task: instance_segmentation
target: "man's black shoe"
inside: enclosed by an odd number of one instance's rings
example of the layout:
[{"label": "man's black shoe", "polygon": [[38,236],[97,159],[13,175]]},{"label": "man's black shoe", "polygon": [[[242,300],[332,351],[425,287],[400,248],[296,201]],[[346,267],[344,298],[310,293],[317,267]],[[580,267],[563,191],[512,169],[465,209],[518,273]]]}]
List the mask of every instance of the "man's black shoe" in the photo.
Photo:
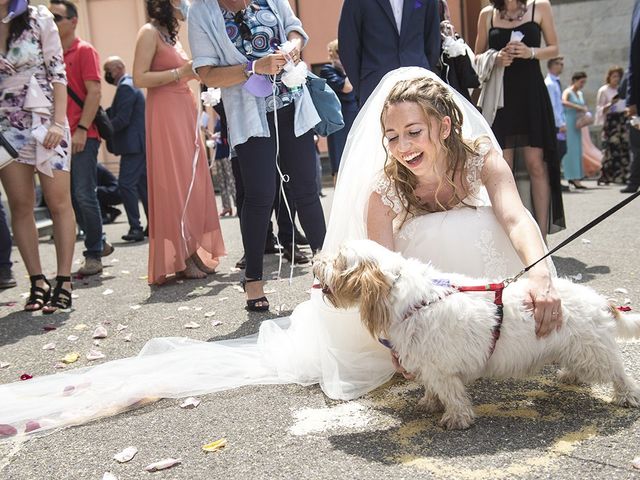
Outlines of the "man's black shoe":
[{"label": "man's black shoe", "polygon": [[144,235],[145,237],[149,237],[149,227],[147,227],[149,226],[145,227],[144,231]]},{"label": "man's black shoe", "polygon": [[273,234],[269,234],[267,238],[264,251],[265,254],[272,254],[277,253],[279,252],[277,239],[276,238]]},{"label": "man's black shoe", "polygon": [[235,267],[239,269],[245,269],[246,267],[246,256],[243,254],[242,258],[237,262],[236,261]]},{"label": "man's black shoe", "polygon": [[619,191],[622,193],[636,193],[640,187],[636,185],[632,185],[630,184],[624,188]]},{"label": "man's black shoe", "polygon": [[130,242],[138,242],[143,241],[145,237],[144,233],[142,229],[130,229],[129,232],[121,237],[124,240]]},{"label": "man's black shoe", "polygon": [[110,224],[114,222],[118,216],[122,214],[122,211],[116,208],[110,207],[108,207],[108,209],[103,218],[103,224]]},{"label": "man's black shoe", "polygon": [[0,289],[6,289],[16,287],[17,283],[13,274],[12,270],[10,266],[0,266]]},{"label": "man's black shoe", "polygon": [[[306,264],[310,262],[310,259],[302,253],[296,245],[293,251],[293,256],[295,260],[295,264]],[[290,262],[292,261],[292,251],[290,247],[284,247],[283,252],[283,257]]]},{"label": "man's black shoe", "polygon": [[295,233],[295,240],[296,244],[301,245],[309,245],[309,242],[305,235],[303,234],[296,228]]}]

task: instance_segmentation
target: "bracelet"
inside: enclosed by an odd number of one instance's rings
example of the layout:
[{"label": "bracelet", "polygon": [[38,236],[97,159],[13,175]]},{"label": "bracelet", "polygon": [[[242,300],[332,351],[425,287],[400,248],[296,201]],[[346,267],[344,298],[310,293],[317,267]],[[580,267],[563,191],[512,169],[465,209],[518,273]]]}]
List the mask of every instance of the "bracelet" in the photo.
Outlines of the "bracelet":
[{"label": "bracelet", "polygon": [[175,79],[175,82],[178,83],[180,79],[180,76],[178,71],[177,68],[174,68],[172,71],[174,75]]},{"label": "bracelet", "polygon": [[80,124],[79,125],[78,123],[77,128],[86,132],[88,132],[88,128]]},{"label": "bracelet", "polygon": [[536,58],[535,55],[535,48],[533,47],[531,47],[531,54],[530,59],[534,59]]},{"label": "bracelet", "polygon": [[246,78],[249,79],[254,73],[255,75],[254,65],[254,61],[250,61],[245,64],[243,71],[243,72]]}]

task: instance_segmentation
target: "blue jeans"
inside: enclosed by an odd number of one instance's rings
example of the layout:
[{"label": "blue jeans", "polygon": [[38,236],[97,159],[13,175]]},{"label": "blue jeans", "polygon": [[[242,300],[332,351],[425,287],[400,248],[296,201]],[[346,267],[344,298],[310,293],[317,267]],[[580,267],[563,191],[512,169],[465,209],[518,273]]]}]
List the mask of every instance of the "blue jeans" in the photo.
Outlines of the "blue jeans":
[{"label": "blue jeans", "polygon": [[73,206],[78,224],[85,234],[85,250],[82,254],[86,257],[100,259],[103,249],[102,220],[100,208],[97,196],[97,158],[100,141],[96,139],[89,138],[83,151],[72,156],[71,169],[71,185]]},{"label": "blue jeans", "polygon": [[0,200],[0,267],[6,266],[11,267],[12,265],[10,258],[12,246],[12,242],[10,233],[4,209],[2,205],[1,198]]},{"label": "blue jeans", "polygon": [[140,200],[148,217],[146,162],[146,156],[144,152],[133,154],[123,154],[121,158],[119,176],[118,181],[120,193],[129,223],[130,229],[141,230],[139,206]]}]

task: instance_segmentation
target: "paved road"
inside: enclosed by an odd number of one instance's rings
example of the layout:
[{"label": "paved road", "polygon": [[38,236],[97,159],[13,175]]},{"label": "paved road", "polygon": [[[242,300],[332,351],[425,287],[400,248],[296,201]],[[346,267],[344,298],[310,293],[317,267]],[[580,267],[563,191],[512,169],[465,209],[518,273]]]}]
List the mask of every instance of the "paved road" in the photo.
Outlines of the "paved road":
[{"label": "paved road", "polygon": [[[637,475],[630,462],[640,454],[640,411],[611,407],[609,387],[583,388],[559,386],[550,369],[542,375],[523,381],[481,381],[470,388],[478,418],[476,425],[466,432],[447,432],[437,427],[437,417],[418,414],[413,408],[421,393],[419,385],[398,379],[359,400],[345,403],[328,400],[318,388],[292,385],[248,387],[201,397],[202,403],[194,410],[179,409],[179,400],[164,400],[131,412],[21,443],[0,445],[0,479],[99,479],[109,470],[120,479],[159,478],[165,479],[256,478],[451,478],[474,479],[515,478],[630,478]],[[106,323],[111,335],[99,345],[108,360],[135,355],[149,338],[161,336],[188,336],[202,340],[235,337],[256,331],[261,320],[270,316],[248,315],[243,309],[243,296],[235,289],[240,275],[230,269],[241,254],[237,218],[226,218],[222,222],[229,252],[216,275],[205,280],[176,283],[153,289],[145,283],[147,244],[116,245],[116,252],[106,260],[105,275],[77,283],[73,312],[54,316],[57,330],[45,333],[41,327],[52,319],[21,312],[22,294],[29,288],[22,263],[16,265],[20,287],[0,293],[0,361],[12,364],[0,371],[0,382],[15,382],[23,371],[37,376],[55,373],[54,364],[68,350],[88,351],[92,347],[91,332],[98,323]],[[591,243],[578,241],[554,257],[561,275],[582,275],[581,281],[610,296],[638,304],[640,289],[638,262],[640,202],[636,202],[585,236]],[[623,197],[615,188],[594,188],[589,191],[565,194],[568,230],[551,238],[552,245]],[[298,268],[291,287],[284,281],[270,283],[272,303],[287,311],[304,299],[311,280],[309,267]],[[640,342],[620,343],[628,369],[640,380]],[[143,472],[143,466],[166,457],[181,457],[182,465],[154,474]],[[112,455],[133,444],[140,452],[130,463],[117,464]],[[224,451],[204,454],[199,447],[223,436],[229,441]],[[41,246],[47,274],[54,275],[54,250],[49,242]],[[126,232],[125,222],[105,227],[111,241]],[[133,341],[126,343],[114,331],[118,322],[127,325]],[[223,324],[214,327],[204,313],[212,311]],[[265,271],[277,271],[277,258],[270,256]],[[199,329],[185,330],[183,325],[191,320],[203,325]],[[43,351],[43,344],[57,342],[57,351]],[[82,338],[72,345],[65,338],[76,333]],[[613,294],[617,287],[627,287],[629,295]],[[73,329],[78,323],[90,326],[82,332]],[[84,366],[89,363],[83,358],[73,366]]]}]

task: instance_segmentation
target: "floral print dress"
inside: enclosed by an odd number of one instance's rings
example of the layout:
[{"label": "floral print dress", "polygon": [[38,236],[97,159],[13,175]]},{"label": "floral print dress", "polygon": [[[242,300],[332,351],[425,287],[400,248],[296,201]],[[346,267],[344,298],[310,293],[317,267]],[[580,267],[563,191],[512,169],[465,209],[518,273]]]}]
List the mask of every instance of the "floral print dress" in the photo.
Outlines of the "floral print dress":
[{"label": "floral print dress", "polygon": [[70,132],[67,123],[61,144],[54,149],[45,149],[41,143],[53,120],[53,83],[67,84],[62,48],[57,28],[52,15],[45,6],[29,7],[29,28],[11,42],[6,53],[0,53],[0,130],[9,142],[19,152],[18,162],[34,166],[40,172],[53,177],[53,170],[70,171]]}]

